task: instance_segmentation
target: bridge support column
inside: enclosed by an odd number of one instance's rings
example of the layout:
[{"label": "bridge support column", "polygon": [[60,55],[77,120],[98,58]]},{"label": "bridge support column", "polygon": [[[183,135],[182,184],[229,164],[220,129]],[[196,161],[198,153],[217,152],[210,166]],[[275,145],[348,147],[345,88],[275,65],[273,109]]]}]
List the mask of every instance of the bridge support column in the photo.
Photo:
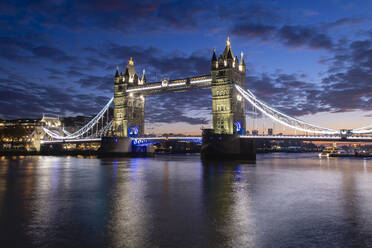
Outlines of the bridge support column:
[{"label": "bridge support column", "polygon": [[201,157],[204,159],[231,159],[251,161],[256,161],[256,145],[254,139],[245,139],[241,138],[236,134],[215,134],[212,130],[204,129],[203,132],[202,138]]},{"label": "bridge support column", "polygon": [[99,157],[100,156],[109,156],[134,157],[132,156],[139,157],[149,157],[154,156],[154,150],[151,144],[145,147],[142,147],[145,149],[139,149],[133,145],[132,139],[128,137],[103,137],[101,141],[101,146],[98,152]]},{"label": "bridge support column", "polygon": [[212,92],[212,105],[213,129],[203,130],[203,140],[201,153],[203,158],[218,158],[222,157],[226,158],[255,160],[256,157],[255,144],[254,140],[242,140],[239,135],[245,134],[246,126],[245,103],[242,97],[235,88],[234,83],[245,88],[245,66],[242,53],[240,63],[237,57],[233,53],[231,49],[231,45],[228,38],[224,52],[219,56],[218,61],[214,50],[211,62]]},{"label": "bridge support column", "polygon": [[211,86],[212,90],[212,105],[213,129],[216,134],[245,134],[246,124],[245,107],[245,103],[235,88],[234,83],[245,89],[245,66],[243,58],[243,54],[241,54],[240,64],[237,57],[233,54],[229,40],[227,40],[226,46],[224,52],[219,56],[218,61],[214,50],[211,62],[211,72],[212,82]]},{"label": "bridge support column", "polygon": [[127,95],[126,91],[127,87],[127,84],[123,79],[122,73],[119,77],[119,73],[117,69],[116,74],[114,80],[115,84],[114,85],[114,113],[113,132],[115,136],[120,137],[127,137],[128,135],[127,130],[128,132],[128,125],[127,121],[125,117],[126,113],[126,104]]},{"label": "bridge support column", "polygon": [[145,109],[145,96],[137,94],[133,95],[131,93],[128,97],[127,102],[126,113],[127,113],[126,117],[128,125],[128,137],[142,137],[144,134]]},{"label": "bridge support column", "polygon": [[117,69],[114,79],[114,126],[114,135],[118,137],[133,137],[142,136],[144,133],[144,122],[145,96],[140,94],[136,94],[132,92],[128,92],[128,86],[134,86],[143,85],[146,81],[144,71],[141,79],[137,74],[134,68],[134,63],[131,57],[129,61],[124,74],[120,73]]}]

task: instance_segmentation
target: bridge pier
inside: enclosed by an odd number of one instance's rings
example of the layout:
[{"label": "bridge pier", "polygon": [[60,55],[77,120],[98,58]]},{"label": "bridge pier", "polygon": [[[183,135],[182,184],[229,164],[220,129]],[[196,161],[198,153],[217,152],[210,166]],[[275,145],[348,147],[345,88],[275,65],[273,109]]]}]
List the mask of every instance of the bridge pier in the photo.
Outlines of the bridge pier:
[{"label": "bridge pier", "polygon": [[203,131],[201,154],[202,158],[213,159],[221,158],[230,159],[256,160],[255,140],[251,139],[243,139],[238,135],[244,135],[246,131],[246,116],[245,103],[237,90],[235,89],[234,84],[238,85],[245,88],[245,74],[246,72],[243,54],[241,54],[240,64],[238,59],[232,51],[230,42],[228,38],[224,52],[218,58],[214,50],[211,61],[211,73],[212,105],[213,129],[207,129]]},{"label": "bridge pier", "polygon": [[154,156],[154,150],[150,143],[148,146],[141,147],[144,149],[135,149],[135,147],[132,142],[132,139],[128,137],[117,137],[113,136],[115,137],[103,137],[101,141],[101,146],[98,152],[98,155],[103,156],[110,156],[133,157],[150,157]]},{"label": "bridge pier", "polygon": [[239,160],[256,161],[256,147],[254,139],[245,139],[241,138],[236,134],[216,134],[211,128],[203,130],[202,140],[201,155],[202,159],[228,159]]}]

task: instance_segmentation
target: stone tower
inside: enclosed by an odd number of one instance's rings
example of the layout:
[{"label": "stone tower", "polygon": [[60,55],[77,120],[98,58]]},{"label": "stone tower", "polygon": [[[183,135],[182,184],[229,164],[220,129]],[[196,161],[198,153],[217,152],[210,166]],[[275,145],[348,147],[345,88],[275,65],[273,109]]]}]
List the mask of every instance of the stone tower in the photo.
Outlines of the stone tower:
[{"label": "stone tower", "polygon": [[142,95],[129,92],[129,94],[127,90],[131,88],[139,85],[143,85],[146,81],[145,73],[144,71],[142,77],[138,76],[135,70],[134,65],[132,58],[131,57],[128,63],[124,74],[118,72],[117,69],[114,79],[115,84],[114,87],[114,122],[113,126],[114,130],[114,135],[121,137],[132,137],[141,136],[144,134],[145,104],[145,97]]},{"label": "stone tower", "polygon": [[236,55],[235,57],[232,51],[229,37],[226,42],[226,46],[223,53],[217,58],[216,54],[214,49],[211,62],[212,92],[212,104],[213,126],[214,133],[221,134],[231,134],[235,133],[240,134],[245,134],[246,125],[245,112],[245,103],[241,96],[237,91],[234,86],[235,83],[245,89],[245,78],[246,71],[243,57],[243,53],[241,53],[240,63]]}]

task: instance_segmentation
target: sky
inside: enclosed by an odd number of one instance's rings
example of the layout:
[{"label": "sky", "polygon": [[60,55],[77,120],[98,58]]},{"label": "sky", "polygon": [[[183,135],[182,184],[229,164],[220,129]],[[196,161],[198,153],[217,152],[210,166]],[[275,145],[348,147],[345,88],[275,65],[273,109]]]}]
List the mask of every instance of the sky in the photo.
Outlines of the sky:
[{"label": "sky", "polygon": [[[234,52],[237,56],[243,51],[247,69],[247,87],[260,98],[281,111],[312,123],[331,128],[355,128],[372,124],[372,0],[255,1],[191,1],[187,0],[171,1],[165,0],[145,1],[110,0],[64,1],[60,0],[36,1],[1,0],[0,8],[0,119],[39,118],[44,114],[64,116],[95,115],[113,95],[113,77],[117,65],[122,72],[131,56],[139,74],[145,68],[148,82],[158,81],[165,76],[169,79],[173,79],[208,74],[213,48],[220,54],[223,50],[228,35]],[[147,97],[146,102],[146,132],[199,134],[202,126],[211,126],[211,93],[209,89]],[[251,107],[247,106],[247,122],[254,126]],[[263,129],[273,124],[268,123]]]}]

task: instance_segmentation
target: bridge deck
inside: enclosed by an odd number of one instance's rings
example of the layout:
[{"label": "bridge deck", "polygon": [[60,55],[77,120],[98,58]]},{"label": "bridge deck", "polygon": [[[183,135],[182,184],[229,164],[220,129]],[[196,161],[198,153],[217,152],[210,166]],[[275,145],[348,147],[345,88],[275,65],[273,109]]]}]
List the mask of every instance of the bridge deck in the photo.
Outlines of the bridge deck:
[{"label": "bridge deck", "polygon": [[[372,136],[351,136],[346,138],[348,139],[343,139],[339,136],[316,136],[294,135],[242,135],[241,138],[253,139],[258,140],[289,140],[312,141],[317,141],[352,142],[372,142]],[[167,140],[182,140],[197,141],[195,140],[201,141],[202,137],[200,136],[177,136],[173,137],[146,137],[130,138],[138,143],[152,141]],[[81,143],[100,142],[102,138],[91,138],[87,139],[76,139],[54,140],[42,140],[41,142],[42,144],[65,143]]]},{"label": "bridge deck", "polygon": [[316,136],[296,135],[244,135],[239,137],[244,138],[262,140],[291,140],[312,141],[329,141],[348,142],[372,142],[372,136],[350,136],[346,138],[342,138],[339,136]]}]

